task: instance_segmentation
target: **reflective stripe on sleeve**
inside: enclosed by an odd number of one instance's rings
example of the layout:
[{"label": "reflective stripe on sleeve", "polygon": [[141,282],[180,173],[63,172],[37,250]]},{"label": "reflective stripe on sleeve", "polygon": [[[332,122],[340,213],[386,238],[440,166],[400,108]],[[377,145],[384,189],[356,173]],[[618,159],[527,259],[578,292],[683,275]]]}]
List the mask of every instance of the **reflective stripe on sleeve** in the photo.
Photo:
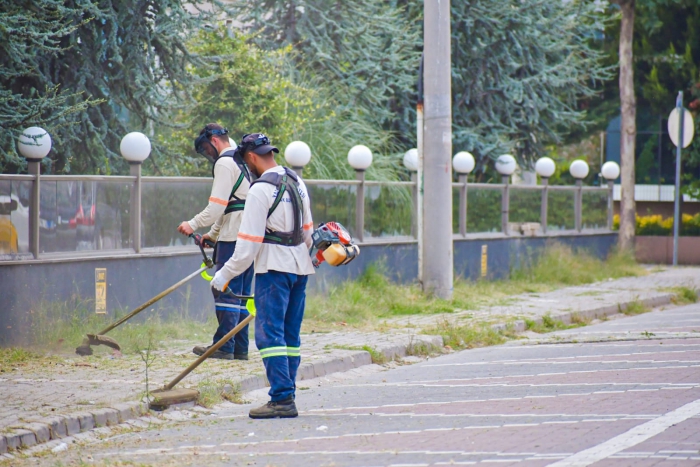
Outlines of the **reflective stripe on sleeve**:
[{"label": "reflective stripe on sleeve", "polygon": [[212,196],[212,197],[209,198],[209,202],[225,206],[229,205],[228,204],[228,202],[229,201],[218,198]]},{"label": "reflective stripe on sleeve", "polygon": [[263,243],[264,237],[251,235],[240,232],[238,234],[238,239],[246,240],[251,242],[258,243]]},{"label": "reflective stripe on sleeve", "polygon": [[287,347],[287,356],[290,357],[300,357],[300,347]]}]

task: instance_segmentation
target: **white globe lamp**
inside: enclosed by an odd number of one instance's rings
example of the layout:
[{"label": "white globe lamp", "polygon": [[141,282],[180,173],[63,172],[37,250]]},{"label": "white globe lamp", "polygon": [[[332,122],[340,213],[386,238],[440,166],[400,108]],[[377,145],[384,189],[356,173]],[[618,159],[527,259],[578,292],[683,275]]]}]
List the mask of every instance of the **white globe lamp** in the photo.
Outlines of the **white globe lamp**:
[{"label": "white globe lamp", "polygon": [[284,151],[284,156],[287,163],[293,168],[302,168],[309,163],[311,156],[311,149],[304,141],[293,141],[287,145]]},{"label": "white globe lamp", "polygon": [[542,157],[536,161],[535,168],[536,173],[542,178],[547,179],[553,175],[556,169],[556,164],[551,158],[547,157]]},{"label": "white globe lamp", "polygon": [[496,161],[496,169],[502,176],[507,177],[513,174],[517,168],[517,164],[515,158],[511,155],[506,154],[498,157]]},{"label": "white globe lamp", "polygon": [[39,127],[29,127],[20,135],[18,143],[18,149],[21,155],[30,161],[38,161],[47,156],[51,149],[52,145],[52,141],[50,136],[47,131]]},{"label": "white globe lamp", "polygon": [[619,177],[620,173],[620,167],[615,161],[609,161],[604,163],[601,169],[601,172],[604,178],[609,181],[613,181]]},{"label": "white globe lamp", "polygon": [[151,150],[151,143],[147,136],[139,132],[131,132],[123,137],[120,144],[120,151],[122,156],[131,164],[141,164],[145,159],[149,157]]},{"label": "white globe lamp", "polygon": [[460,174],[468,174],[472,172],[475,167],[475,160],[472,154],[465,151],[461,151],[454,155],[452,162],[453,167],[454,171]]},{"label": "white globe lamp", "polygon": [[587,176],[589,172],[589,166],[585,161],[581,160],[576,160],[571,163],[569,170],[570,174],[577,180],[581,180]]},{"label": "white globe lamp", "polygon": [[357,171],[363,171],[367,169],[371,165],[373,158],[371,150],[367,146],[361,145],[357,145],[352,147],[348,153],[348,163]]},{"label": "white globe lamp", "polygon": [[416,148],[409,149],[404,155],[403,160],[404,165],[410,172],[417,172],[418,168],[418,152]]}]

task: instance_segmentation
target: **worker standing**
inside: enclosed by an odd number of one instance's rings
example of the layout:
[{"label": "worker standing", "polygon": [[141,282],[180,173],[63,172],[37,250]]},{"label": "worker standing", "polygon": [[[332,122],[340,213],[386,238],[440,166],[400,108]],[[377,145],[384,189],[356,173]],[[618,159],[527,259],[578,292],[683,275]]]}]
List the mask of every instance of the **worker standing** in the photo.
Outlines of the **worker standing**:
[{"label": "worker standing", "polygon": [[[250,173],[235,145],[229,139],[227,130],[217,123],[210,123],[203,128],[195,141],[195,151],[214,161],[213,174],[214,179],[209,202],[205,209],[189,221],[182,222],[178,228],[179,232],[189,236],[197,229],[211,226],[209,232],[202,237],[216,242],[214,261],[218,271],[232,257],[236,248],[243,210],[250,185]],[[248,315],[243,301],[213,290],[218,327],[213,338],[213,344],[218,341]],[[211,355],[211,358],[248,360],[248,325],[231,340]],[[234,293],[241,295],[249,295],[254,274],[252,266],[248,265],[229,285]],[[192,351],[197,355],[203,355],[209,347],[197,346]]]},{"label": "worker standing", "polygon": [[238,245],[233,256],[216,274],[211,282],[213,289],[226,290],[226,285],[245,272],[255,260],[255,303],[257,310],[255,325],[255,340],[263,360],[270,386],[270,403],[250,411],[249,416],[254,419],[269,418],[292,418],[298,415],[295,403],[295,382],[300,360],[300,333],[304,310],[308,275],[315,273],[309,253],[313,225],[308,192],[303,181],[290,169],[277,165],[273,153],[279,152],[264,134],[251,134],[244,137],[239,147],[244,160],[254,175],[260,177],[250,186],[238,236]]}]

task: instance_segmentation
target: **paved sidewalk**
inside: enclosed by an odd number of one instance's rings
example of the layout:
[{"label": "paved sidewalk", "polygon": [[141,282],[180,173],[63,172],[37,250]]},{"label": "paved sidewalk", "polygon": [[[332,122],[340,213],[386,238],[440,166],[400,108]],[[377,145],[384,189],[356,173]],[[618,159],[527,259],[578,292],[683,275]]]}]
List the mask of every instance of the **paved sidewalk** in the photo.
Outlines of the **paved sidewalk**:
[{"label": "paved sidewalk", "polygon": [[[442,348],[442,339],[438,336],[421,335],[422,331],[445,319],[463,324],[489,323],[499,328],[509,325],[517,331],[525,331],[524,319],[541,320],[546,314],[566,322],[574,313],[589,318],[615,314],[631,302],[640,301],[650,306],[661,306],[670,303],[672,296],[671,287],[684,286],[700,289],[700,268],[679,268],[652,273],[648,276],[607,281],[590,285],[567,288],[548,293],[514,296],[509,305],[448,314],[416,316],[387,320],[391,331],[385,333],[348,331],[305,334],[302,343],[303,361],[299,376],[303,380],[349,370],[372,363],[372,355],[362,347],[372,348],[373,354],[382,353],[386,359],[405,356],[412,346],[418,344]],[[31,363],[0,373],[0,454],[13,447],[28,446],[101,426],[115,424],[137,416],[146,408],[138,403],[145,392],[145,365],[138,355],[115,356],[101,349],[98,354],[90,357],[79,357],[73,354],[58,355],[40,365]],[[249,362],[207,360],[180,384],[185,387],[195,387],[203,383],[243,392],[266,387],[262,362],[257,352],[252,352]],[[192,342],[172,342],[170,348],[153,352],[156,358],[149,369],[150,389],[155,389],[171,379],[193,361]]]},{"label": "paved sidewalk", "polygon": [[[569,324],[571,317],[576,315],[584,319],[592,319],[619,313],[628,303],[639,302],[651,307],[667,305],[675,295],[671,288],[684,286],[700,290],[700,268],[696,267],[665,268],[659,272],[653,272],[646,276],[625,278],[578,286],[569,287],[546,293],[537,293],[525,294],[512,297],[507,305],[450,313],[412,316],[388,319],[387,323],[402,327],[413,327],[418,330],[429,328],[444,319],[458,324],[483,323],[503,324],[509,322],[518,333],[525,330],[525,319],[541,322],[541,318],[546,315]],[[662,268],[651,268],[652,272]]]}]

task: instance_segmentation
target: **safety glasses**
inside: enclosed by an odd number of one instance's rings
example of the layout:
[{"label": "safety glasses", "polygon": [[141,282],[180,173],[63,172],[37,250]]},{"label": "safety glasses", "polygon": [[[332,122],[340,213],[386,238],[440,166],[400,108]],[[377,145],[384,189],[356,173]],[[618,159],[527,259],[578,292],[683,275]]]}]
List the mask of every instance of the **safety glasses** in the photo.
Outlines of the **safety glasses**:
[{"label": "safety glasses", "polygon": [[269,145],[270,143],[270,139],[266,136],[262,134],[259,134],[256,139],[252,140],[247,140],[249,135],[247,135],[244,137],[242,142],[247,146],[252,146],[256,148],[263,145]]}]

